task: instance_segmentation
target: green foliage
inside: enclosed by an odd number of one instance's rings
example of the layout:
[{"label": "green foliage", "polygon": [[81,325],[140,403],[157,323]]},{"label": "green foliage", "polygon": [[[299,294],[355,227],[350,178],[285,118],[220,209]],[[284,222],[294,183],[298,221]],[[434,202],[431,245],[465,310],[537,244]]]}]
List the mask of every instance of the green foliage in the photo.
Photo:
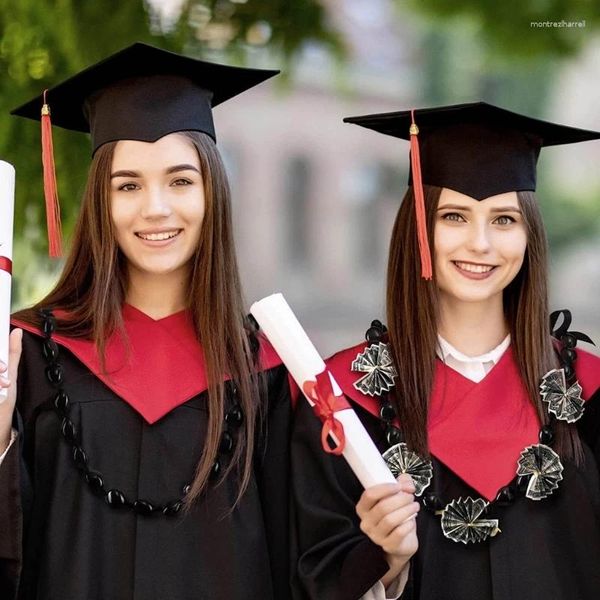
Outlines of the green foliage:
[{"label": "green foliage", "polygon": [[187,6],[182,21],[187,23],[189,31],[189,40],[187,46],[199,55],[219,52],[242,63],[249,53],[268,47],[269,53],[289,63],[309,41],[317,43],[339,58],[346,56],[343,40],[328,22],[324,3],[314,0],[192,0]]},{"label": "green foliage", "polygon": [[469,17],[444,23],[423,23],[422,82],[421,87],[424,101],[433,104],[457,103],[479,99],[505,106],[517,111],[541,116],[554,81],[553,76],[560,66],[559,59],[544,55],[508,60],[492,50],[488,40],[481,35],[481,31]]},{"label": "green foliage", "polygon": [[[0,116],[0,156],[15,165],[18,175],[17,181],[15,227],[16,231],[23,231],[27,224],[35,226],[32,230],[41,232],[44,219],[39,123],[8,116],[9,111],[88,65],[134,41],[157,41],[150,34],[146,12],[142,2],[63,0],[46,1],[38,0],[0,0]],[[89,140],[84,136],[54,128],[54,147],[59,193],[65,230],[69,230],[73,223],[82,189],[90,154]],[[32,234],[27,243],[45,248],[45,236]]]},{"label": "green foliage", "polygon": [[549,244],[553,252],[558,254],[567,247],[586,238],[591,239],[600,237],[600,204],[597,199],[599,190],[589,189],[573,191],[571,196],[564,190],[558,191],[547,185],[541,187],[537,193],[540,200],[541,210],[548,235]]},{"label": "green foliage", "polygon": [[[422,0],[409,0],[410,7],[429,18],[445,21],[457,17],[472,19],[480,29],[481,37],[489,43],[492,52],[510,59],[516,57],[524,58],[574,55],[590,39],[600,26],[600,2],[586,0]],[[406,5],[406,0],[395,0],[399,5]]]}]

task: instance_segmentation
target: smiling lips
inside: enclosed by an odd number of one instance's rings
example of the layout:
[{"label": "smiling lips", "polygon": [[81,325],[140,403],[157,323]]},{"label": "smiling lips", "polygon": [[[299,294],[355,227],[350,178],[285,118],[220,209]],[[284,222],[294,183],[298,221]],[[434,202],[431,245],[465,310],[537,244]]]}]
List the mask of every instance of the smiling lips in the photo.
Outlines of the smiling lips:
[{"label": "smiling lips", "polygon": [[173,230],[164,231],[156,232],[136,232],[135,235],[140,238],[147,241],[164,241],[169,240],[177,236],[183,229],[175,229]]},{"label": "smiling lips", "polygon": [[452,261],[452,262],[460,273],[464,276],[470,279],[484,279],[490,276],[496,266],[492,265],[479,264],[459,261]]}]

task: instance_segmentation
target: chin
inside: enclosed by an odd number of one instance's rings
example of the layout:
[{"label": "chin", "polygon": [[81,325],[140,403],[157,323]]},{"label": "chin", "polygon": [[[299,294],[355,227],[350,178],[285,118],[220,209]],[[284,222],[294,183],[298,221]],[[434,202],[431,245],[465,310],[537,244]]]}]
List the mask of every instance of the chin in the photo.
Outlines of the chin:
[{"label": "chin", "polygon": [[455,294],[451,296],[459,301],[466,303],[476,303],[485,302],[497,296],[498,292],[494,291],[496,292],[491,293],[469,294],[465,293],[461,294]]},{"label": "chin", "polygon": [[503,292],[495,287],[485,287],[480,284],[477,286],[469,286],[459,285],[441,288],[440,289],[443,294],[448,298],[456,301],[468,303],[476,303],[488,301]]},{"label": "chin", "polygon": [[170,263],[166,264],[139,264],[137,268],[142,273],[149,275],[157,276],[164,275],[168,275],[172,273],[180,270],[185,267],[186,263],[181,264],[179,263]]}]

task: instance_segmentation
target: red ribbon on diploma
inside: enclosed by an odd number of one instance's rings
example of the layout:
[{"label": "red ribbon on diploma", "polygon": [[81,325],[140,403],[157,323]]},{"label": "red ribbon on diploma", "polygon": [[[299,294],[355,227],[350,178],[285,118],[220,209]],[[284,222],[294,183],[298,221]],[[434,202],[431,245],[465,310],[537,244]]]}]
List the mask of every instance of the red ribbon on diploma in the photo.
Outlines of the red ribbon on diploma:
[{"label": "red ribbon on diploma", "polygon": [[[314,402],[313,409],[315,413],[321,420],[323,424],[321,435],[322,446],[325,452],[337,455],[341,455],[345,446],[345,436],[343,425],[335,417],[335,412],[341,410],[349,408],[349,405],[344,396],[336,396],[333,391],[329,374],[330,373],[326,370],[316,376],[316,382],[310,381],[303,382],[303,393]],[[327,436],[331,433],[337,439],[338,443],[337,447],[331,448],[327,440]]]},{"label": "red ribbon on diploma", "polygon": [[0,256],[0,270],[4,271],[10,274],[12,274],[12,261],[9,259],[5,257]]}]

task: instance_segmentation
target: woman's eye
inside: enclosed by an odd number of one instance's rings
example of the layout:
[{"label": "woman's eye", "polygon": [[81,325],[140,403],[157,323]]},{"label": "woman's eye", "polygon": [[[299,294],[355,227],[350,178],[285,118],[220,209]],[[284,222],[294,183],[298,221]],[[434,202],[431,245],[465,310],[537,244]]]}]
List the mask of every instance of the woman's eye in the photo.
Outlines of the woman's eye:
[{"label": "woman's eye", "polygon": [[128,192],[133,191],[140,188],[139,187],[138,185],[134,183],[125,183],[118,187],[118,190]]},{"label": "woman's eye", "polygon": [[515,222],[515,218],[506,215],[502,215],[502,216],[497,217],[494,222],[500,225],[508,225]]},{"label": "woman's eye", "polygon": [[184,178],[179,178],[172,182],[172,185],[176,186],[180,186],[191,185],[192,181],[188,179]]},{"label": "woman's eye", "polygon": [[465,220],[461,214],[457,213],[447,213],[443,215],[442,216],[443,221],[444,220],[460,222]]}]

